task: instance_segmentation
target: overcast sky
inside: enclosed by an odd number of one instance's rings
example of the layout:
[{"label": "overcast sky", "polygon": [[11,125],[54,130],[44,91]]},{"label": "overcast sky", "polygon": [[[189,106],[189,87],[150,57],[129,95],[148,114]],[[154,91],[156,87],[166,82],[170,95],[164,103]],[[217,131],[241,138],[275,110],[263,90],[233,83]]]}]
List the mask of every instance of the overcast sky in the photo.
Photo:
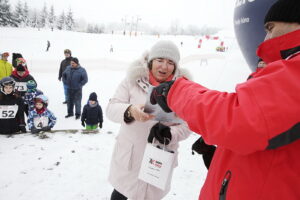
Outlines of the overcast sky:
[{"label": "overcast sky", "polygon": [[[178,20],[181,26],[186,26],[192,24],[200,26],[206,25],[229,28],[233,28],[233,13],[235,0],[146,0],[70,0],[21,0],[21,2],[27,2],[30,8],[34,8],[41,9],[46,2],[48,8],[53,5],[57,16],[63,10],[67,11],[71,7],[76,18],[84,18],[87,22],[96,23],[121,22],[121,20],[127,16],[127,21],[131,21],[133,17],[139,16],[141,18],[141,22],[149,24],[153,26],[170,26],[170,23]],[[11,3],[16,4],[17,0],[9,0]]]}]

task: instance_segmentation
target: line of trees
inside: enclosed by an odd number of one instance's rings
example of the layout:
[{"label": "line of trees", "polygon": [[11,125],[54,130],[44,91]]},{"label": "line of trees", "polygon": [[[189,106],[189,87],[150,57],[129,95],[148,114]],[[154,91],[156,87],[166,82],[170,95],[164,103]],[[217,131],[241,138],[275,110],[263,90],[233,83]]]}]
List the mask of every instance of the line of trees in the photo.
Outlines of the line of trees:
[{"label": "line of trees", "polygon": [[[134,30],[136,36],[137,31],[141,33],[146,33],[155,35],[162,34],[185,35],[202,35],[213,34],[219,31],[219,28],[203,26],[201,28],[195,25],[190,25],[185,27],[181,26],[178,20],[171,22],[170,26],[162,28],[155,26],[148,26],[150,25],[141,22],[137,27],[137,22],[143,19],[137,17],[135,30],[132,24],[127,26],[127,20],[122,19],[122,21],[109,23],[105,25],[103,24],[92,24],[88,23],[83,19],[79,19],[75,21],[73,12],[70,7],[67,12],[63,11],[58,15],[55,14],[55,10],[53,5],[48,7],[46,2],[41,10],[29,8],[28,4],[19,0],[15,6],[10,5],[9,0],[0,0],[0,26],[19,27],[47,28],[62,30],[77,31],[100,34],[103,33],[126,33],[126,35]],[[134,20],[132,16],[132,23]]]},{"label": "line of trees", "polygon": [[75,26],[75,22],[72,10],[71,11],[71,7],[66,14],[64,11],[58,16],[55,15],[55,11],[53,5],[48,9],[46,2],[41,10],[34,9],[30,9],[27,3],[25,2],[18,1],[14,8],[9,2],[9,0],[0,0],[0,26],[21,27],[47,28],[63,30],[74,30]]}]

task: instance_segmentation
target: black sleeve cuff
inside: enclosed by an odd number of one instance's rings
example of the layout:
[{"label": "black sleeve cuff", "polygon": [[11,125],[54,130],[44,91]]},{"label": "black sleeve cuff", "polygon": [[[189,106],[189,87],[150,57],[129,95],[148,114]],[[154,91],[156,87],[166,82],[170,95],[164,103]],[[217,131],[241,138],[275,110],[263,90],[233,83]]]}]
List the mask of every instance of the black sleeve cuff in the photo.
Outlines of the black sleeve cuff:
[{"label": "black sleeve cuff", "polygon": [[129,116],[129,108],[132,106],[130,105],[126,110],[124,113],[124,122],[126,123],[130,123],[135,120],[134,119],[130,114]]}]

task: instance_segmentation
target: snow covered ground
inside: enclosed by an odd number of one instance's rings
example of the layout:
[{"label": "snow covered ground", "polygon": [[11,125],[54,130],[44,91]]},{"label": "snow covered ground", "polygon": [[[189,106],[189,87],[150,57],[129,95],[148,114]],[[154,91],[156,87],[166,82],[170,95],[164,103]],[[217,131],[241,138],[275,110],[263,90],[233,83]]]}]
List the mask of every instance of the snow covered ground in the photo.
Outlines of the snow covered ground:
[{"label": "snow covered ground", "polygon": [[[80,121],[64,118],[67,112],[66,105],[61,104],[64,100],[62,83],[58,81],[58,71],[60,62],[63,58],[63,50],[67,48],[72,50],[73,56],[78,57],[81,64],[88,71],[89,81],[83,90],[83,104],[87,102],[88,96],[91,92],[97,92],[99,102],[104,112],[109,99],[113,94],[117,86],[125,75],[129,63],[138,57],[160,39],[169,39],[175,42],[180,49],[183,62],[182,67],[189,69],[193,75],[194,81],[210,88],[229,92],[234,90],[236,84],[245,81],[250,71],[244,61],[231,31],[223,32],[219,34],[224,40],[229,49],[224,53],[215,53],[215,43],[210,41],[204,41],[201,49],[197,48],[199,37],[185,36],[146,36],[132,37],[120,35],[101,35],[71,32],[28,29],[0,28],[0,51],[17,52],[22,53],[26,60],[31,73],[38,82],[38,87],[50,98],[49,109],[53,111],[58,119],[55,129],[82,129]],[[57,133],[50,135],[49,139],[42,140],[29,134],[16,135],[10,138],[0,135],[0,200],[109,200],[112,188],[107,181],[110,160],[115,139],[120,125],[110,122],[104,115],[104,123],[103,128],[99,134],[85,134]],[[200,136],[194,134],[180,144],[179,165],[175,170],[173,178],[171,192],[163,199],[170,200],[192,200],[197,198],[207,172],[200,156],[191,154],[191,145]],[[200,65],[200,58],[207,58],[209,63]],[[47,39],[51,42],[50,51],[46,52]],[[109,52],[111,44],[114,49],[114,53]],[[179,46],[182,41],[184,46]]]}]

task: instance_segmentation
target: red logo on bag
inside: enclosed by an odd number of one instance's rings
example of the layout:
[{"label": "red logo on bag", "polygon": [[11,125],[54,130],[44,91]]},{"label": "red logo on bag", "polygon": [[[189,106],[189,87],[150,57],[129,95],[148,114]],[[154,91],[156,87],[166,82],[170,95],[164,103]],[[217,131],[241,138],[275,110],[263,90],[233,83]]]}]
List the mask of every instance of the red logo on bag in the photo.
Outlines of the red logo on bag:
[{"label": "red logo on bag", "polygon": [[155,160],[150,158],[150,159],[149,163],[155,166],[156,167],[161,168],[162,166],[162,162],[158,161]]}]

